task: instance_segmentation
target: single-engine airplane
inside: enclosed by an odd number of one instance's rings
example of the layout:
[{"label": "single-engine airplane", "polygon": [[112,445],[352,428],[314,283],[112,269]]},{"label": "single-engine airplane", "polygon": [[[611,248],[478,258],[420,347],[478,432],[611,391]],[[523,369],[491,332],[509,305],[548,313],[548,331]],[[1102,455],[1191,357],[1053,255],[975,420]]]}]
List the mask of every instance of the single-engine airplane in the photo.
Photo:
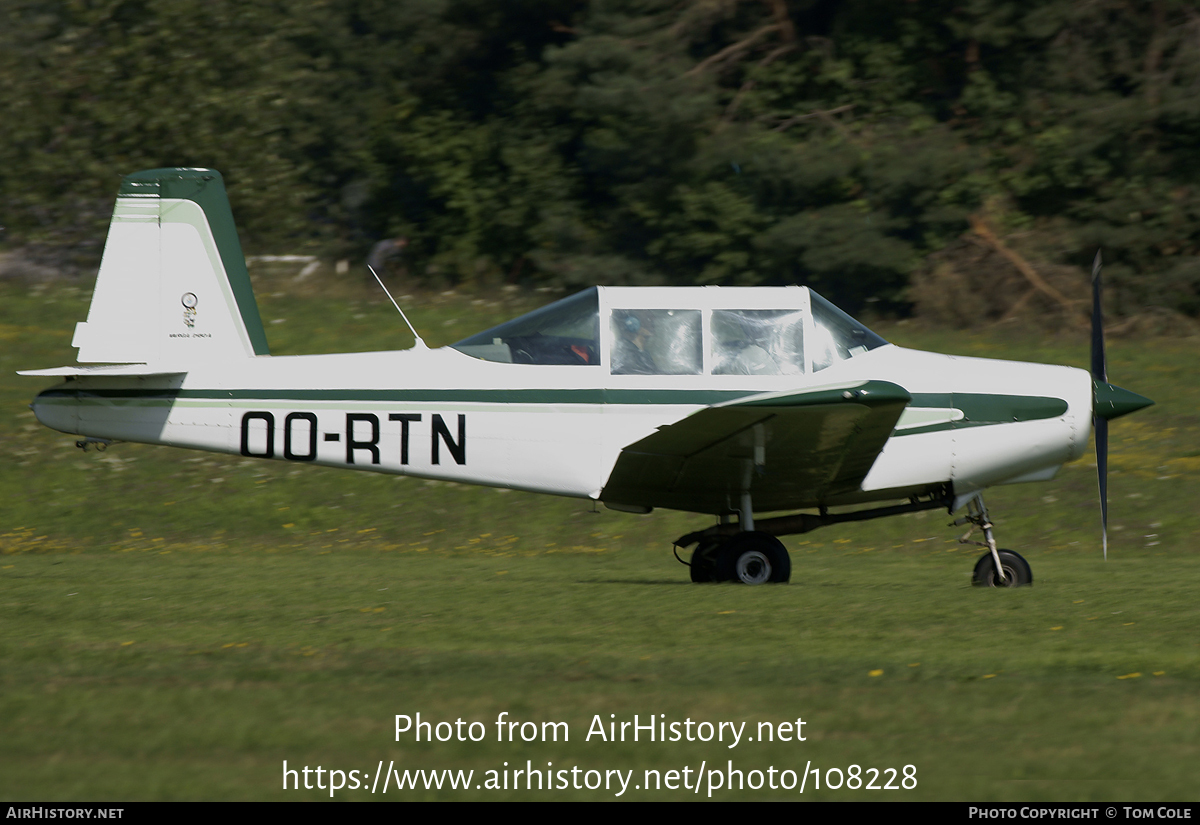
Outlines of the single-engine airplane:
[{"label": "single-engine airplane", "polygon": [[171,168],[132,173],[121,183],[88,316],[74,331],[79,365],[20,373],[64,379],[38,395],[31,406],[45,426],[80,436],[79,446],[131,441],[588,498],[616,510],[643,513],[662,507],[716,516],[717,523],[674,542],[690,548],[692,581],[786,582],[790,576],[789,554],[777,537],[844,522],[944,507],[982,531],[986,550],[973,571],[976,585],[1029,585],[1032,571],[1019,553],[998,548],[981,492],[992,485],[1050,479],[1063,463],[1080,457],[1095,425],[1104,525],[1107,420],[1153,403],[1106,381],[1099,307],[1099,256],[1095,270],[1092,374],[1082,369],[934,354],[895,347],[806,287],[594,287],[446,347],[383,352],[271,357],[220,174],[209,169]]}]

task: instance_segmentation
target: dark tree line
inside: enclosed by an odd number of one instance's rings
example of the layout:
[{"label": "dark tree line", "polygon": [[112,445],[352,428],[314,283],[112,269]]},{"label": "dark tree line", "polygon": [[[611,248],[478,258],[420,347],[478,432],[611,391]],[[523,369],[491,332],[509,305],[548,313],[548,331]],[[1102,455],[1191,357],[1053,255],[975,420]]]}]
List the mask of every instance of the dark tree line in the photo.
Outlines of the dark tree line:
[{"label": "dark tree line", "polygon": [[1085,266],[1101,244],[1123,306],[1156,305],[1200,315],[1200,13],[1192,2],[1112,0],[921,0],[346,0],[210,0],[202,4],[140,0],[0,0],[0,209],[8,243],[99,241],[119,176],[151,166],[210,166],[223,171],[248,249],[362,258],[380,238],[406,238],[402,263],[413,277],[442,282],[810,284],[850,307],[869,299],[903,307],[912,278],[936,266],[970,268],[962,238],[992,234],[1035,267]]}]

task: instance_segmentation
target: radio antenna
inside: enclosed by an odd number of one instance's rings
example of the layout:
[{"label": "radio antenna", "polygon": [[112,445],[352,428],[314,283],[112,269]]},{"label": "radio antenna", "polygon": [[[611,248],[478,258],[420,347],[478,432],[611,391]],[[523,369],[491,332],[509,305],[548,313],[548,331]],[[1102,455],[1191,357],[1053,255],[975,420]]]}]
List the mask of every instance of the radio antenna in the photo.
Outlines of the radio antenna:
[{"label": "radio antenna", "polygon": [[426,345],[384,284],[381,278],[369,263],[368,268],[399,313],[414,336],[415,340],[415,348],[420,349],[429,349]]}]

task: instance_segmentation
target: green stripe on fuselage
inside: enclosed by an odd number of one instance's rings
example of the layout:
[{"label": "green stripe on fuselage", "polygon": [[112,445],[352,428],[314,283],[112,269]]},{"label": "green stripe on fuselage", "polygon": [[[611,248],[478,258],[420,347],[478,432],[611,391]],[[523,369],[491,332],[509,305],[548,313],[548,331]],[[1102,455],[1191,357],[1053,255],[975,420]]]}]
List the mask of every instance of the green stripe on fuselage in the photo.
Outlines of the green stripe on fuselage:
[{"label": "green stripe on fuselage", "polygon": [[686,405],[705,406],[759,394],[744,391],[571,389],[480,389],[476,390],[394,389],[385,390],[365,389],[326,390],[304,389],[254,390],[99,389],[72,389],[58,388],[44,391],[38,398],[61,398],[107,400],[156,400],[170,402],[187,399],[223,401],[238,400],[269,400],[426,403],[553,404]]},{"label": "green stripe on fuselage", "polygon": [[1069,407],[1065,400],[1051,397],[972,393],[914,393],[909,409],[921,408],[958,409],[964,413],[961,419],[922,426],[908,428],[894,432],[895,437],[1007,423],[1041,420],[1058,417],[1066,413]]},{"label": "green stripe on fuselage", "polygon": [[[377,402],[464,404],[565,405],[677,405],[706,406],[758,395],[754,392],[729,390],[545,389],[281,389],[197,390],[123,388],[119,389],[79,389],[62,387],[48,390],[39,395],[40,400],[109,404],[118,401],[146,404],[174,404],[178,401],[350,402]],[[913,394],[909,408],[956,408],[964,411],[963,419],[900,430],[893,434],[899,436],[1004,423],[1039,420],[1061,416],[1069,409],[1066,401],[1051,397],[963,393],[927,394]]]}]

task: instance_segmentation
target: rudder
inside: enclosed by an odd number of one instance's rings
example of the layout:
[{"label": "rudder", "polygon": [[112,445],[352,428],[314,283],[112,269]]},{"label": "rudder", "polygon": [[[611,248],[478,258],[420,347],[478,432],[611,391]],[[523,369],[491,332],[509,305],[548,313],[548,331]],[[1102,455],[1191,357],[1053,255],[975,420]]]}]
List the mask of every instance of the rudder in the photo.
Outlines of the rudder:
[{"label": "rudder", "polygon": [[263,325],[256,305],[221,175],[210,169],[172,168],[140,171],[122,179],[87,320],[77,324],[72,344],[79,348],[78,362],[136,363],[186,365],[198,362],[269,354]]}]

